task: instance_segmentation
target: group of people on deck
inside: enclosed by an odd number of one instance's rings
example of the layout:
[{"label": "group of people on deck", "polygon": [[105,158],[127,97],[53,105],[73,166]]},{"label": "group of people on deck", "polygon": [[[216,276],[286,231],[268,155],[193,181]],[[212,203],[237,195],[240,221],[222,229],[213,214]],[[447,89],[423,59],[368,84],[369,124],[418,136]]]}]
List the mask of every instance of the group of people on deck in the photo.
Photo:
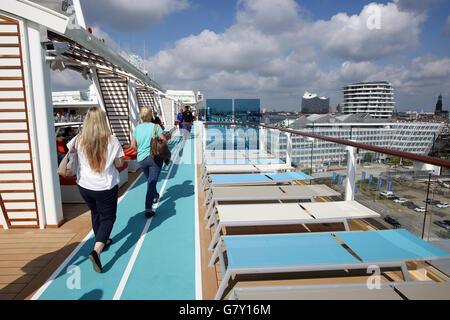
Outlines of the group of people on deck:
[{"label": "group of people on deck", "polygon": [[189,139],[193,121],[194,120],[194,116],[191,111],[189,107],[190,106],[186,106],[184,112],[181,108],[177,116],[178,125],[180,132],[180,133],[184,138]]},{"label": "group of people on deck", "polygon": [[[119,173],[117,169],[124,164],[124,152],[119,140],[110,131],[105,112],[98,107],[90,107],[85,117],[82,131],[77,135],[68,139],[67,147],[70,151],[73,147],[77,151],[79,164],[77,174],[77,183],[79,191],[91,212],[92,227],[95,235],[95,245],[89,256],[95,271],[101,273],[102,267],[100,256],[102,251],[112,244],[111,234],[116,218],[118,195]],[[162,160],[153,159],[150,155],[151,147],[151,138],[156,137],[167,143],[161,122],[151,108],[145,107],[140,109],[141,123],[132,131],[131,147],[137,151],[137,160],[147,182],[147,189],[145,197],[145,217],[150,218],[156,214],[152,206],[158,202],[160,196],[156,189],[158,178],[163,164]],[[181,119],[182,129],[190,135],[192,124],[194,118],[191,111],[186,107]]]}]

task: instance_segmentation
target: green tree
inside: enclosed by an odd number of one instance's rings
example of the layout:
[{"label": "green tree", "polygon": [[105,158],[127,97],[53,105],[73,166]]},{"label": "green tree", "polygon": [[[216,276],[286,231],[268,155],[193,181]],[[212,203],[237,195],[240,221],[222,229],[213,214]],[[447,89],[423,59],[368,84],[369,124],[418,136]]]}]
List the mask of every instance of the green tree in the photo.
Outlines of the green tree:
[{"label": "green tree", "polygon": [[373,158],[373,154],[371,153],[365,153],[363,158],[363,162],[370,162],[368,163],[372,162]]}]

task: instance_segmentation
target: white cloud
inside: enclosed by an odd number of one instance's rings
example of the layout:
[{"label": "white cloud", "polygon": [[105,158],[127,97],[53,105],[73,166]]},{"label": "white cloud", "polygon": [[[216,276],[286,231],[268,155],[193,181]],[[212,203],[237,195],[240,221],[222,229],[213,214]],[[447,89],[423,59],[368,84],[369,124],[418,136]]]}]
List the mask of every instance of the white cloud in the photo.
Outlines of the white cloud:
[{"label": "white cloud", "polygon": [[293,0],[239,0],[238,3],[237,20],[237,24],[242,26],[255,28],[267,34],[279,34],[286,31],[290,32],[301,24],[301,21],[299,16],[300,6]]},{"label": "white cloud", "polygon": [[[176,87],[180,85],[195,86],[206,93],[216,94],[221,87],[223,93],[243,92],[276,103],[277,93],[281,95],[290,93],[289,102],[299,106],[301,96],[305,89],[336,97],[335,102],[340,101],[340,92],[342,85],[350,82],[361,81],[374,75],[380,69],[373,61],[414,48],[418,45],[421,25],[426,18],[425,14],[400,10],[395,3],[381,4],[371,4],[363,7],[359,15],[349,16],[345,13],[338,13],[329,20],[311,21],[302,17],[302,10],[294,0],[238,0],[236,23],[222,33],[206,30],[196,35],[192,35],[179,40],[170,48],[159,52],[148,60],[149,69],[153,70],[156,80],[167,87]],[[373,13],[373,6],[379,9],[381,21],[381,29],[369,29],[366,22]],[[327,63],[328,59],[341,59],[345,61],[341,67],[325,72],[321,70],[321,63]]]},{"label": "white cloud", "polygon": [[[414,59],[394,60],[387,64],[380,61],[384,58],[397,56],[418,46],[422,24],[427,19],[425,12],[419,10],[420,4],[414,1],[396,0],[385,5],[375,3],[364,6],[359,14],[338,13],[328,20],[313,21],[302,16],[302,9],[294,0],[238,0],[235,24],[220,33],[208,30],[178,40],[172,46],[160,51],[145,62],[149,74],[166,89],[192,89],[202,91],[207,98],[261,98],[263,107],[283,107],[300,110],[301,97],[306,90],[330,97],[333,108],[342,101],[342,86],[353,82],[383,80],[390,81],[398,94],[409,94],[411,101],[418,101],[433,88],[447,92],[444,84],[450,82],[449,74],[450,70],[449,59],[425,56]],[[113,47],[126,57],[130,51],[122,48],[99,27],[94,27],[94,34],[106,39],[106,44]],[[380,29],[368,29],[367,22],[373,14],[375,6],[380,12]],[[139,14],[133,13],[132,18],[139,18]],[[124,4],[115,0],[113,5]],[[174,1],[161,1],[167,4]]]},{"label": "white cloud", "polygon": [[86,18],[88,24],[95,25],[107,26],[114,30],[122,32],[127,32],[142,31],[155,24],[159,23],[167,16],[175,12],[183,10],[189,7],[189,0],[162,0],[152,1],[130,0],[96,0],[94,1],[84,1],[82,4]]},{"label": "white cloud", "polygon": [[[373,3],[365,6],[359,15],[355,15],[349,16],[345,13],[339,13],[327,21],[320,20],[312,25],[311,30],[312,37],[317,37],[324,51],[330,54],[339,56],[344,59],[349,59],[357,61],[365,61],[383,58],[402,51],[402,50],[414,48],[419,45],[419,36],[421,29],[421,23],[425,20],[426,16],[422,14],[400,11],[394,3],[389,3],[385,5]],[[378,18],[379,26],[376,22]]]},{"label": "white cloud", "polygon": [[73,71],[69,69],[66,69],[62,71],[57,70],[55,71],[51,71],[50,75],[52,91],[67,91],[82,90],[86,90],[92,82],[89,80],[85,80],[79,72]]}]

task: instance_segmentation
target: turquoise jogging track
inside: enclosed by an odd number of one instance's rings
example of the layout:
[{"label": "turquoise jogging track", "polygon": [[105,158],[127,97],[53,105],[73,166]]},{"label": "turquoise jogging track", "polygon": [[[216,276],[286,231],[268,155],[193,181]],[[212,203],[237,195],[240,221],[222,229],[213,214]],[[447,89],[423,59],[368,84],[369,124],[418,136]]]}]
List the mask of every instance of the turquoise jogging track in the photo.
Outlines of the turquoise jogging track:
[{"label": "turquoise jogging track", "polygon": [[[174,137],[169,144],[172,152],[173,166],[169,176],[169,170],[172,164],[163,166],[157,185],[159,193],[167,177],[167,183],[149,228],[122,292],[120,299],[195,299],[195,165],[194,161],[195,143],[193,126],[190,139],[184,140],[178,135]],[[111,236],[113,244],[101,254],[103,273],[96,273],[88,256],[94,245],[93,234],[42,293],[37,298],[42,300],[113,299],[130,259],[147,221],[144,212],[146,186],[145,178],[142,174],[118,204],[117,217]]]}]

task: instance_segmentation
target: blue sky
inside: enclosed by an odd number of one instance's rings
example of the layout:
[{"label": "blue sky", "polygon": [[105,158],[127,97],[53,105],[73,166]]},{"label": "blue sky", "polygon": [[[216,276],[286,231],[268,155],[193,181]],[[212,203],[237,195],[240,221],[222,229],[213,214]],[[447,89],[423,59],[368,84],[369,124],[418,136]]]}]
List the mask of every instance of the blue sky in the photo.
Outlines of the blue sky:
[{"label": "blue sky", "polygon": [[[388,80],[394,85],[397,110],[433,110],[439,92],[444,95],[444,109],[450,109],[450,0],[411,0],[371,1],[351,0],[175,0],[142,1],[136,0],[107,0],[81,1],[87,25],[94,29],[94,34],[126,57],[136,53],[142,58],[141,67],[166,89],[190,89],[203,92],[206,98],[261,98],[261,108],[300,111],[301,96],[307,91],[329,97],[333,110],[342,99],[341,87],[348,83],[372,80]],[[53,77],[60,88],[86,85],[81,81],[61,81],[62,75]],[[380,24],[379,28],[369,28],[369,18],[378,17]]]}]

